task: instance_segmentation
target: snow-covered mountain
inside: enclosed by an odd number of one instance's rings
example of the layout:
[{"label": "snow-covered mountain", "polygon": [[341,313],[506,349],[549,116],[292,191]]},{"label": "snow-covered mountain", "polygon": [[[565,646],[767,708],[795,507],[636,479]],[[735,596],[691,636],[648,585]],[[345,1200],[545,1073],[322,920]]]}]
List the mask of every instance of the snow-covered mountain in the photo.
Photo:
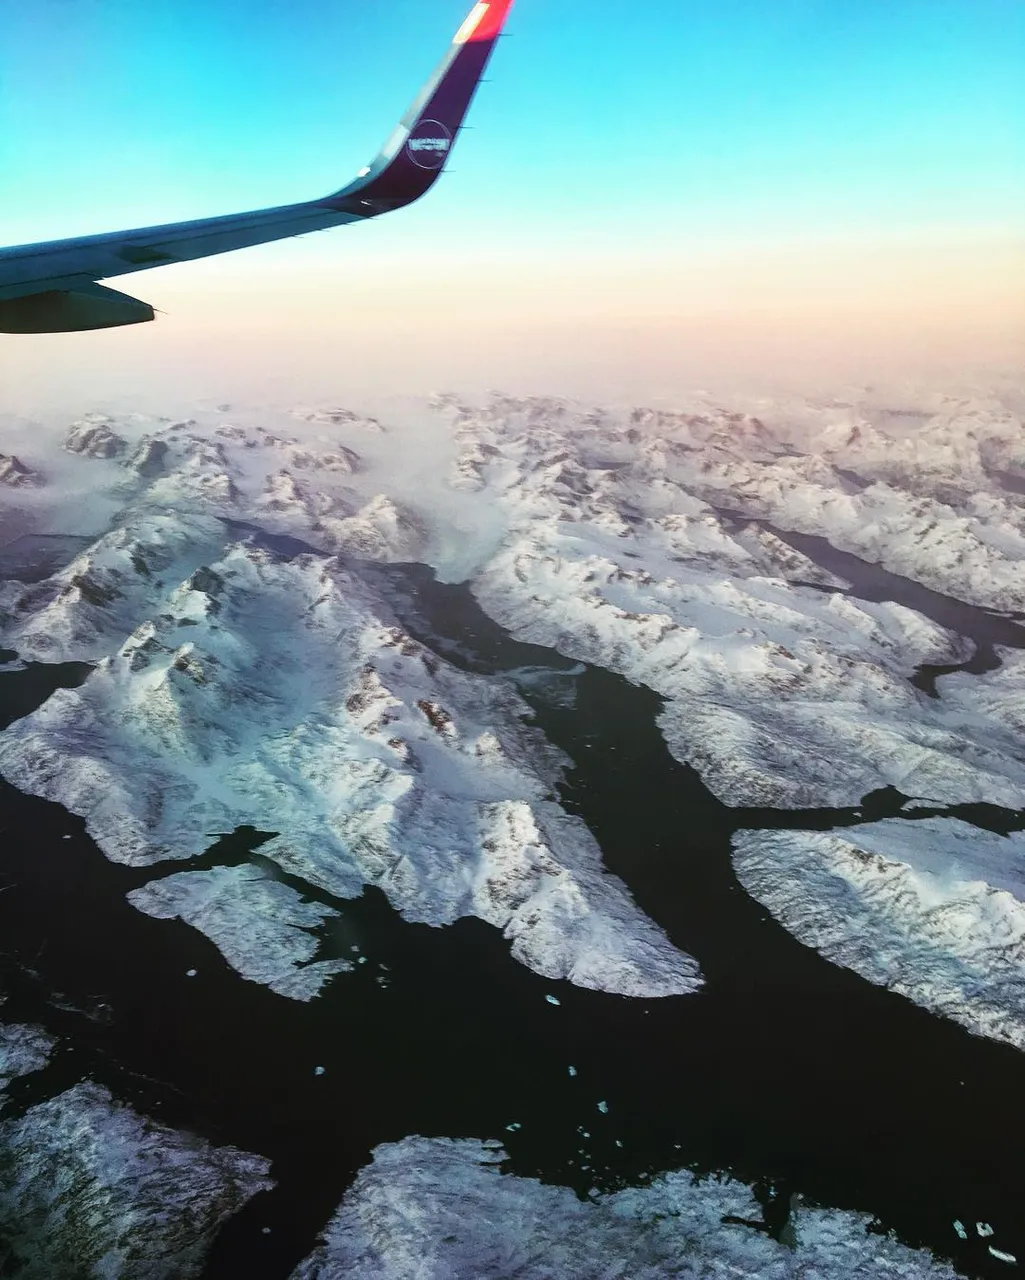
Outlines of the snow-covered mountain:
[{"label": "snow-covered mountain", "polygon": [[[0,766],[10,780],[80,811],[108,855],[138,863],[197,854],[208,835],[247,821],[281,833],[264,851],[285,869],[340,898],[379,883],[408,917],[442,924],[470,911],[506,930],[521,957],[541,972],[635,994],[693,989],[696,969],[635,912],[622,886],[601,871],[599,851],[584,825],[559,810],[553,789],[564,763],[524,721],[525,709],[507,685],[461,674],[408,638],[350,559],[429,561],[447,578],[468,579],[481,606],[518,637],[626,675],[666,699],[659,723],[671,751],[728,804],[790,808],[857,804],[866,792],[889,785],[940,804],[982,801],[1017,809],[1025,805],[1020,655],[1005,648],[988,674],[940,676],[934,697],[911,681],[921,664],[952,668],[972,654],[972,642],[894,601],[867,602],[764,525],[811,532],[963,600],[1014,611],[1025,603],[1025,504],[998,479],[1021,463],[1021,422],[996,400],[930,397],[895,407],[868,393],[847,401],[721,406],[700,395],[681,409],[589,408],[558,399],[496,396],[479,406],[447,394],[388,419],[339,407],[275,412],[224,408],[177,420],[92,413],[67,427],[18,436],[19,456],[54,482],[29,494],[36,528],[81,533],[85,483],[67,462],[91,476],[90,545],[53,575],[0,586],[0,641],[27,660],[92,660],[98,669],[80,690],[62,692],[0,739]],[[223,891],[186,874],[138,897],[153,912],[185,911],[211,921]],[[229,899],[241,905],[267,896],[257,876]]]},{"label": "snow-covered mountain", "polygon": [[[504,930],[519,958],[543,975],[631,995],[678,994],[699,986],[698,969],[633,904],[623,884],[602,870],[600,850],[584,824],[561,811],[553,791],[566,761],[525,720],[530,713],[510,683],[462,673],[410,639],[358,571],[323,553],[287,558],[231,537],[222,512],[238,521],[277,519],[309,535],[325,531],[299,522],[300,500],[261,510],[267,487],[233,464],[229,445],[174,427],[159,477],[135,476],[133,496],[110,529],[57,573],[36,584],[6,583],[4,640],[24,658],[96,661],[96,670],[80,689],[62,690],[0,737],[0,769],[11,782],[84,816],[90,832],[110,858],[138,865],[197,855],[215,834],[247,823],[281,833],[261,851],[282,869],[339,898],[357,896],[368,883],[380,886],[407,918],[442,926],[470,913]],[[242,973],[307,999],[339,964],[303,967],[316,949],[295,889],[227,871],[185,873],[136,892],[132,900],[153,915],[179,915],[206,931]],[[407,529],[383,496],[340,524],[361,552],[387,559],[401,553]],[[264,433],[263,451],[294,447]],[[320,492],[306,500],[322,509],[331,499]],[[329,481],[339,473],[329,457]]]},{"label": "snow-covered mountain", "polygon": [[779,1240],[768,1234],[752,1188],[728,1178],[698,1179],[687,1170],[665,1174],[647,1187],[635,1187],[582,1200],[567,1188],[548,1186],[533,1179],[500,1174],[504,1154],[498,1144],[414,1137],[378,1148],[326,1229],[321,1246],[294,1271],[292,1280],[391,1280],[415,1276],[476,1280],[482,1277],[515,1276],[524,1280],[651,1280],[749,1277],[753,1280],[790,1280],[814,1276],[829,1280],[955,1280],[952,1266],[879,1234],[870,1234],[868,1215],[804,1206],[796,1195]]},{"label": "snow-covered mountain", "polygon": [[954,1020],[973,1031],[1025,1049],[1025,834],[995,835],[953,818],[925,818],[915,821],[891,819],[830,832],[744,831],[734,838],[734,862],[741,884],[799,939],[833,961]]},{"label": "snow-covered mountain", "polygon": [[[64,1276],[137,1277],[141,1280],[188,1280],[201,1274],[206,1255],[219,1227],[259,1191],[272,1186],[267,1159],[230,1147],[215,1147],[198,1137],[155,1122],[116,1101],[104,1086],[83,1081],[0,1121],[0,1231],[6,1267],[26,1280],[50,1280]],[[31,1025],[0,1025],[0,1082],[5,1088],[12,1079],[43,1069],[54,1046],[53,1038]]]},{"label": "snow-covered mountain", "polygon": [[[473,589],[484,608],[518,636],[619,672],[654,689],[668,699],[661,726],[674,755],[697,768],[709,786],[729,804],[789,807],[854,804],[868,791],[889,785],[946,802],[985,800],[1017,808],[1025,802],[1022,754],[1005,736],[996,740],[968,707],[930,698],[908,682],[920,664],[957,663],[969,655],[971,643],[898,604],[861,601],[769,531],[730,519],[723,508],[768,515],[786,528],[802,527],[798,506],[816,486],[827,486],[832,501],[857,505],[862,499],[822,457],[798,455],[757,417],[633,412],[623,421],[571,413],[567,406],[501,400],[479,412],[449,400],[442,404],[462,446],[453,474],[461,486],[470,470],[507,515],[505,536],[473,577]],[[1008,590],[1025,574],[1025,545],[1008,546],[1019,558],[1002,570]],[[889,538],[896,549],[915,535],[894,525]],[[785,472],[793,504],[781,506],[779,479]],[[836,526],[824,520],[811,526],[833,538]],[[975,560],[969,574],[976,585],[986,581]],[[963,530],[961,518],[950,513],[949,531]],[[862,504],[854,520],[860,529],[868,515]],[[942,582],[956,596],[962,579]]]},{"label": "snow-covered mountain", "polygon": [[[321,955],[320,940],[345,900],[376,884],[406,919],[442,926],[472,915],[503,931],[516,957],[537,973],[614,994],[649,997],[698,991],[700,959],[678,950],[606,870],[594,834],[558,797],[569,759],[546,740],[510,678],[469,673],[407,632],[367,563],[417,561],[470,588],[485,613],[517,638],[614,672],[661,695],[659,727],[672,754],[728,806],[783,810],[859,805],[866,793],[892,785],[935,813],[823,830],[749,830],[735,836],[733,861],[742,886],[800,939],[827,957],[981,1034],[1024,1048],[1025,848],[1020,833],[997,837],[941,810],[977,802],[1025,810],[1025,651],[1009,615],[1025,615],[1025,433],[1012,401],[990,392],[954,397],[863,391],[832,399],[720,403],[701,392],[679,407],[589,407],[552,397],[467,399],[455,395],[365,412],[340,406],[198,409],[187,419],[97,411],[72,422],[4,425],[0,441],[0,645],[23,662],[89,661],[94,672],[0,733],[0,774],[78,814],[108,858],[152,871],[129,898],[139,910],[201,929],[239,973],[292,1000],[308,1001],[353,961]],[[760,1214],[746,1185],[669,1174],[656,1185],[577,1201],[569,1192],[498,1174],[496,1145],[411,1138],[379,1148],[299,1276],[407,1276],[410,1259],[431,1258],[446,1275],[481,1274],[479,1260],[540,1275],[567,1237],[575,1243],[559,1274],[668,1274],[665,1259],[693,1258],[696,1276],[726,1260],[737,1275],[952,1275],[945,1265],[865,1230],[866,1217],[796,1206],[787,1247],[750,1225]],[[87,1082],[1,1126],[19,1161],[7,1182],[43,1223],[48,1154],[87,1127],[134,1152],[148,1123]],[[874,595],[799,549],[789,534],[812,535],[898,577]],[[188,1147],[218,1199],[238,1162],[236,1206],[266,1183],[258,1158]],[[248,824],[274,834],[252,863],[192,866],[216,835]],[[948,610],[931,618],[897,599],[903,580],[970,607],[975,644]],[[49,1046],[30,1028],[9,1035],[10,1061],[35,1071]],[[467,1232],[482,1216],[518,1224],[513,1231]],[[543,665],[528,678],[573,683],[563,661],[557,678]],[[158,1135],[175,1160],[181,1135]]]}]

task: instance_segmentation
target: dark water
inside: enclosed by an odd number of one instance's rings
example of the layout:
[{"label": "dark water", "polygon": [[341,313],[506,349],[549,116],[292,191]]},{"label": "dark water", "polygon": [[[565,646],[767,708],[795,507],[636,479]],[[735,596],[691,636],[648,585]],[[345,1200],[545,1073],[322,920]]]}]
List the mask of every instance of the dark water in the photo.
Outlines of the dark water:
[{"label": "dark water", "polygon": [[[974,1036],[828,963],[792,939],[737,885],[729,860],[729,834],[740,826],[823,827],[896,813],[905,798],[892,789],[866,798],[859,810],[800,813],[729,810],[668,753],[654,723],[660,700],[621,678],[587,667],[575,680],[575,700],[524,689],[542,729],[575,760],[561,797],[596,833],[609,868],[626,880],[639,904],[700,962],[708,983],[697,996],[638,1002],[540,979],[512,960],[499,933],[472,919],[443,930],[404,923],[375,888],[355,902],[338,902],[292,878],[289,882],[340,912],[322,931],[321,958],[359,948],[368,960],[309,1005],[292,1002],[239,978],[200,934],[180,922],[151,920],[128,905],[123,895],[154,872],[111,865],[64,809],[0,785],[0,979],[9,995],[4,1020],[37,1022],[66,1037],[49,1068],[12,1086],[16,1108],[91,1074],[146,1113],[273,1158],[277,1189],[259,1196],[223,1231],[205,1276],[283,1277],[301,1259],[374,1145],[409,1135],[500,1137],[510,1153],[509,1169],[575,1187],[612,1186],[678,1166],[730,1169],[782,1203],[795,1188],[817,1201],[872,1212],[911,1243],[927,1243],[977,1275],[1004,1275],[981,1241],[958,1242],[950,1222],[992,1221],[997,1246],[1024,1255],[1025,1055]],[[440,585],[420,566],[373,571],[409,629],[459,666],[480,671],[578,667],[541,648],[517,643],[481,613],[466,588]],[[260,860],[264,834],[245,829],[218,840],[202,857],[161,870]],[[1025,825],[1024,816],[974,805],[961,814],[998,829]],[[18,708],[47,693],[39,682]]]},{"label": "dark water", "polygon": [[57,535],[26,534],[0,548],[0,579],[10,579],[27,583],[38,581],[51,575],[67,565],[87,546],[94,542],[92,538],[74,535]]},{"label": "dark water", "polygon": [[[0,731],[15,720],[29,713],[44,702],[56,689],[77,687],[83,683],[92,669],[91,664],[76,662],[59,664],[26,663],[22,669],[13,671],[0,671]],[[14,652],[0,649],[0,662],[12,661],[17,656]]]}]

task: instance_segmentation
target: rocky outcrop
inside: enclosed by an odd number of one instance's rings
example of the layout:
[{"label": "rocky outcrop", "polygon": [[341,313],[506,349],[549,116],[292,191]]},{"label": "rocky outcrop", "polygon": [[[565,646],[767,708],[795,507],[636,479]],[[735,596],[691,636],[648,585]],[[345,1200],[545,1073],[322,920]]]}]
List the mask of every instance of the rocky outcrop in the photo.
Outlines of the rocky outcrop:
[{"label": "rocky outcrop", "polygon": [[69,431],[64,442],[64,448],[71,452],[94,458],[110,459],[121,455],[127,450],[127,441],[103,422],[82,422],[74,425]]},{"label": "rocky outcrop", "polygon": [[45,483],[44,477],[38,472],[24,464],[16,455],[0,453],[0,486],[11,488],[35,487]]}]

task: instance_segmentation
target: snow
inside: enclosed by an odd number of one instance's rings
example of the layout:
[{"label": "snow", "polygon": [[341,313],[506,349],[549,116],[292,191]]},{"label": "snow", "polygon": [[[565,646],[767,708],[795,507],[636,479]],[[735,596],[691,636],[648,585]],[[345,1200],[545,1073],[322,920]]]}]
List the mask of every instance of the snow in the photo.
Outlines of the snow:
[{"label": "snow", "polygon": [[[342,899],[378,883],[407,918],[442,925],[470,913],[504,930],[517,957],[544,976],[639,996],[694,990],[698,968],[641,915],[620,882],[604,873],[593,837],[554,801],[563,760],[530,725],[511,682],[572,707],[573,674],[522,669],[505,681],[464,676],[404,635],[358,567],[335,556],[427,561],[446,579],[468,581],[482,607],[517,636],[622,674],[665,699],[659,723],[670,750],[729,805],[785,808],[856,805],[868,791],[893,785],[918,802],[1025,807],[1025,653],[1002,647],[996,671],[938,677],[933,699],[910,683],[919,665],[964,662],[972,644],[896,602],[868,603],[758,522],[810,533],[956,599],[1001,612],[1025,610],[1025,504],[1000,479],[1025,470],[1018,406],[991,388],[958,396],[853,389],[842,397],[723,402],[698,392],[675,408],[595,408],[552,397],[493,396],[479,405],[450,394],[382,413],[336,406],[203,412],[179,423],[138,414],[85,414],[77,423],[6,425],[3,448],[47,482],[11,490],[13,525],[95,537],[70,563],[39,583],[0,585],[0,642],[26,660],[88,659],[100,665],[80,690],[63,690],[0,737],[0,772],[80,814],[108,856],[140,865],[199,853],[208,833],[250,823],[281,833],[262,850],[289,874]],[[913,863],[905,823],[895,860],[905,868],[910,915],[862,904],[894,949],[867,969],[1006,1037],[1019,1034],[1006,1001],[1013,975],[979,977],[993,1008],[970,993],[974,943],[936,935],[917,961],[943,976],[933,996],[894,967],[927,922],[926,874]],[[306,905],[254,878],[234,904],[213,880],[166,882],[160,910],[194,913],[239,971],[255,974],[258,962],[230,934]],[[300,929],[268,945],[266,979],[308,994],[326,972],[304,967],[311,938]],[[981,888],[966,908],[974,930],[998,929],[993,899],[1017,901],[994,865],[979,868]],[[839,891],[803,836],[775,833],[807,861],[806,900]],[[800,896],[773,871],[774,849],[764,872],[788,919]],[[843,883],[858,859],[833,851]],[[844,953],[856,940],[828,936],[820,944]],[[277,536],[289,562],[260,550]],[[260,531],[255,544],[236,541],[248,526]]]},{"label": "snow", "polygon": [[72,425],[64,442],[65,450],[95,458],[111,458],[123,453],[126,448],[126,441],[103,422],[84,421]]},{"label": "snow", "polygon": [[[0,1123],[0,1238],[24,1280],[48,1280],[73,1273],[112,1280],[128,1275],[144,1280],[183,1280],[200,1275],[207,1251],[222,1223],[260,1190],[271,1188],[268,1159],[229,1147],[216,1147],[190,1133],[176,1131],[142,1116],[94,1082],[82,1082]],[[0,1026],[0,1093],[15,1078],[44,1068],[57,1041],[40,1027],[5,1023]]]},{"label": "snow", "polygon": [[[88,831],[110,858],[140,866],[200,853],[211,833],[249,824],[281,833],[260,851],[284,870],[337,899],[356,897],[367,883],[379,885],[408,919],[442,926],[471,913],[504,931],[516,957],[545,977],[629,995],[655,996],[693,992],[701,982],[698,970],[633,903],[622,882],[603,871],[600,850],[582,821],[561,811],[553,791],[567,760],[526,722],[531,713],[508,680],[463,674],[409,638],[356,565],[318,551],[284,559],[230,532],[273,516],[277,532],[343,542],[379,559],[401,558],[423,530],[389,498],[371,498],[351,516],[334,518],[336,496],[308,493],[291,509],[258,512],[269,456],[295,447],[293,438],[224,425],[209,439],[188,424],[167,430],[159,475],[128,478],[132,496],[112,525],[63,568],[31,586],[12,581],[0,588],[2,639],[23,658],[94,661],[97,668],[81,688],[61,691],[0,736],[0,773],[23,790],[50,798],[85,818]],[[137,891],[132,900],[155,914],[181,916],[206,932],[241,973],[308,999],[330,970],[305,964],[313,939],[296,929],[274,930],[273,920],[304,913],[290,889],[252,875],[233,897],[234,871],[194,879],[195,872]],[[267,944],[262,960],[240,935],[258,927]],[[153,438],[153,423],[117,424],[129,438],[131,426]],[[339,473],[330,467],[318,475],[330,488]]]},{"label": "snow", "polygon": [[756,1229],[762,1212],[749,1186],[722,1176],[698,1180],[688,1171],[667,1173],[651,1183],[581,1200],[569,1189],[499,1172],[504,1152],[497,1143],[413,1137],[378,1147],[322,1235],[322,1244],[292,1274],[292,1280],[465,1280],[515,1275],[521,1280],[709,1280],[730,1277],[788,1280],[814,1276],[826,1280],[937,1280],[956,1276],[953,1268],[922,1250],[913,1250],[885,1235],[869,1233],[867,1215],[795,1205],[791,1215],[792,1247]]},{"label": "snow", "polygon": [[269,1160],[228,1147],[215,1147],[195,1135],[172,1130],[138,1114],[96,1083],[82,1082],[0,1125],[0,1235],[21,1264],[17,1274],[28,1280],[47,1280],[66,1275],[72,1259],[75,1273],[111,1280],[129,1275],[138,1280],[186,1280],[200,1275],[207,1250],[221,1224],[259,1191],[270,1188]]},{"label": "snow", "polygon": [[[909,682],[919,664],[963,662],[972,645],[900,604],[861,602],[766,530],[737,526],[705,500],[742,508],[741,493],[712,493],[706,467],[728,451],[730,476],[789,467],[795,487],[827,481],[846,503],[842,478],[822,460],[770,455],[754,461],[736,423],[671,414],[656,433],[607,420],[596,426],[562,406],[504,401],[477,410],[457,405],[453,429],[469,448],[487,451],[479,482],[505,514],[506,533],[471,581],[484,610],[519,637],[618,672],[667,699],[660,725],[673,755],[698,769],[709,787],[728,804],[796,808],[854,804],[868,791],[891,785],[949,803],[982,800],[1015,808],[1025,804],[1025,768],[1013,733],[992,738],[990,716],[977,714],[976,698],[985,697],[1012,721],[1022,701],[1014,678],[1005,676],[975,687],[964,678],[964,696],[930,699]],[[764,451],[767,428],[753,432]],[[778,509],[763,511],[785,524]]]},{"label": "snow", "polygon": [[779,831],[741,831],[734,836],[734,865],[743,887],[801,941],[831,960],[979,1034],[1025,1049],[1025,833],[999,836],[946,816],[913,820],[896,818],[827,832]]},{"label": "snow", "polygon": [[11,488],[18,488],[43,484],[45,480],[39,473],[26,466],[16,455],[0,453],[0,486]]},{"label": "snow", "polygon": [[130,902],[144,913],[159,918],[180,918],[203,933],[216,945],[230,965],[244,977],[265,985],[282,996],[308,1001],[317,995],[326,981],[335,973],[352,971],[352,964],[344,960],[313,961],[318,945],[313,931],[334,913],[330,909],[302,899],[299,893],[256,867],[242,866],[174,874],[151,882],[127,894]]},{"label": "snow", "polygon": [[48,1061],[50,1053],[57,1040],[37,1026],[12,1023],[0,1024],[0,1094],[16,1078],[42,1069]]}]

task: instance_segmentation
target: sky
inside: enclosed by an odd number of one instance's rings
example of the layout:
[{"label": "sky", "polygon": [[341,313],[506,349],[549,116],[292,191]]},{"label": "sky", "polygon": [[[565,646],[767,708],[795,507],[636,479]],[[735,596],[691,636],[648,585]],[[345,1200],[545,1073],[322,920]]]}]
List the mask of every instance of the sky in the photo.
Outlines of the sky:
[{"label": "sky", "polygon": [[[33,397],[58,373],[73,391],[155,378],[205,386],[272,383],[324,393],[358,380],[410,389],[471,383],[571,392],[672,394],[675,385],[889,361],[896,369],[1021,361],[1025,324],[1025,4],[1012,0],[518,0],[445,178],[421,203],[371,223],[124,278],[119,285],[165,311],[156,324],[100,334],[0,339],[0,377],[11,396]],[[280,204],[336,190],[376,153],[471,6],[466,0],[54,0],[6,8],[0,67],[0,244],[23,243]]]}]

